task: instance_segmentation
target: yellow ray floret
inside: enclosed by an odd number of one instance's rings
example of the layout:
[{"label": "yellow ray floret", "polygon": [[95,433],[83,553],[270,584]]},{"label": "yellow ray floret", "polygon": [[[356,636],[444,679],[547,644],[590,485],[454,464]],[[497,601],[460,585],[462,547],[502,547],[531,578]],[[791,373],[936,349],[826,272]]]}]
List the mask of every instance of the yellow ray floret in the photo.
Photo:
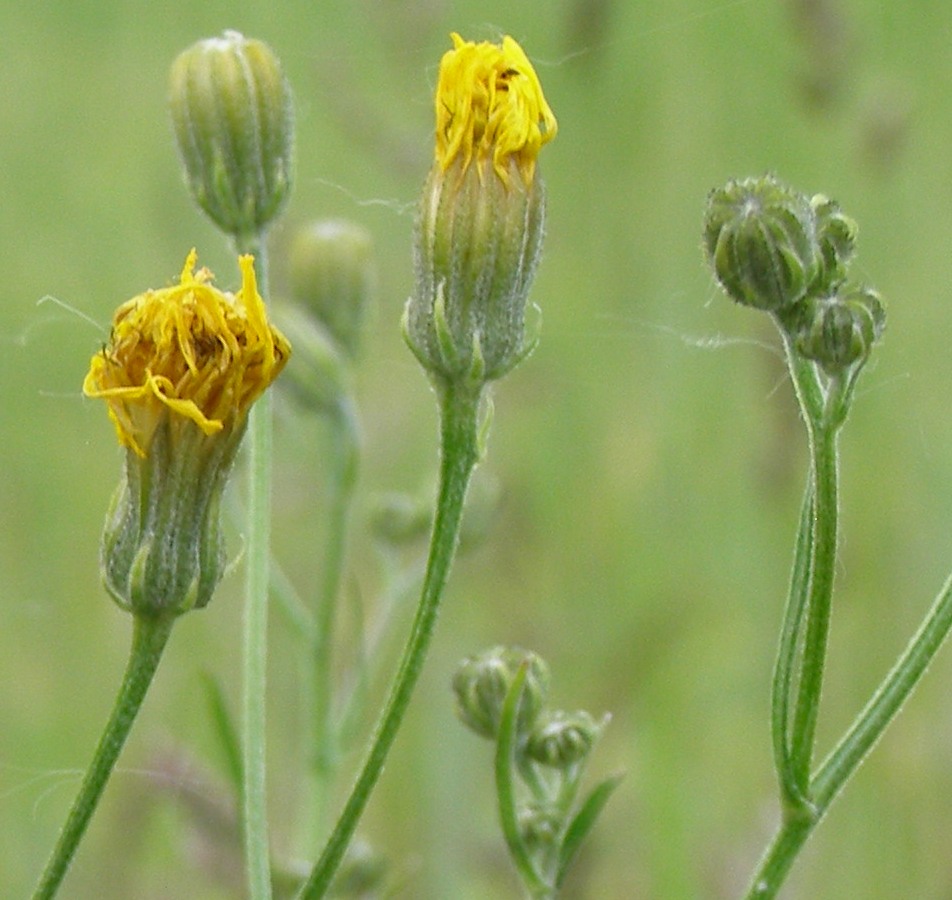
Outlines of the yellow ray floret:
[{"label": "yellow ray floret", "polygon": [[498,176],[508,185],[510,160],[515,162],[527,184],[532,181],[537,156],[542,145],[551,140],[557,132],[557,122],[543,95],[541,85],[535,71],[519,44],[509,36],[504,37],[501,45],[485,42],[476,43],[464,41],[459,34],[452,33],[454,49],[446,52],[441,60],[436,95],[436,161],[444,172],[458,159],[465,170],[474,159],[480,164],[490,159]]},{"label": "yellow ray floret", "polygon": [[253,256],[239,257],[243,285],[236,295],[215,288],[212,275],[206,268],[195,270],[197,255],[193,249],[187,258],[178,284],[164,289],[148,291],[122,304],[115,313],[109,344],[93,357],[82,388],[87,396],[105,399],[121,444],[144,456],[162,415],[169,414],[177,421],[191,421],[209,436],[240,423],[253,403],[278,375],[290,355],[290,344],[268,321],[264,303],[257,290]]}]

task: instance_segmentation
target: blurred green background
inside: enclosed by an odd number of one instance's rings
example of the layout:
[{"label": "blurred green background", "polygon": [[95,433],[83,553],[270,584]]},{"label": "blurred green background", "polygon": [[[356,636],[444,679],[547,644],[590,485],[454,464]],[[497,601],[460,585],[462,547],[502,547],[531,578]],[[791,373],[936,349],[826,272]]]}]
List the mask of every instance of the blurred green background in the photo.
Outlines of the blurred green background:
[{"label": "blurred green background", "polygon": [[[0,511],[0,896],[25,897],[50,848],[111,704],[128,648],[131,621],[103,595],[97,569],[98,535],[121,460],[102,405],[81,399],[79,384],[117,303],[170,281],[193,244],[224,286],[236,283],[232,255],[190,203],[181,179],[165,107],[167,65],[187,44],[231,27],[269,42],[282,59],[297,96],[297,187],[273,248],[278,289],[282,248],[295,226],[315,216],[346,216],[372,229],[379,253],[381,287],[358,380],[365,448],[348,583],[374,586],[377,563],[362,528],[380,492],[425,489],[435,475],[435,403],[398,330],[403,301],[411,289],[410,239],[415,199],[431,159],[432,84],[451,29],[475,40],[514,34],[535,62],[561,130],[541,159],[551,198],[546,252],[532,295],[544,310],[543,338],[536,355],[498,386],[485,475],[499,481],[501,501],[491,532],[456,565],[439,631],[411,713],[361,831],[391,862],[400,897],[487,898],[519,896],[495,821],[489,747],[457,724],[448,685],[456,660],[499,641],[532,647],[552,665],[554,704],[614,715],[591,773],[628,772],[579,862],[566,897],[676,899],[737,897],[777,818],[767,716],[770,673],[806,461],[803,437],[769,323],[718,295],[699,255],[700,218],[707,190],[729,178],[773,171],[803,191],[829,193],[860,223],[858,271],[888,300],[888,335],[867,370],[843,442],[843,538],[820,751],[834,741],[904,645],[952,563],[952,251],[952,9],[945,0],[772,0],[641,2],[614,0],[267,2],[72,3],[0,4],[0,342]],[[195,811],[221,769],[201,682],[211,672],[237,706],[242,578],[231,577],[208,609],[183,619],[62,895],[71,898],[241,897],[235,863],[212,842]],[[947,898],[952,896],[952,654],[945,650],[913,700],[815,834],[783,895],[787,898]],[[323,430],[285,409],[278,423],[275,554],[305,592],[320,565]],[[270,797],[276,853],[298,854],[300,668],[287,625],[276,614],[272,625]],[[394,644],[406,629],[408,606],[396,612]],[[360,591],[367,618],[375,617],[370,591]],[[50,294],[82,314],[38,301]]]}]

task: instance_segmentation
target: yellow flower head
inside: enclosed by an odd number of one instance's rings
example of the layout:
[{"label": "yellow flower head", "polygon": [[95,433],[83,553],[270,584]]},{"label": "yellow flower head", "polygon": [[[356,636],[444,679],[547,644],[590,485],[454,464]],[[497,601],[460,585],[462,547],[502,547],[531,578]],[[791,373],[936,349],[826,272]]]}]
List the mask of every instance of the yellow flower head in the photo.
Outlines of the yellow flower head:
[{"label": "yellow flower head", "polygon": [[543,95],[540,82],[531,64],[519,44],[509,36],[504,37],[501,45],[485,42],[476,43],[464,41],[458,33],[452,33],[454,49],[446,52],[441,60],[436,95],[436,161],[444,173],[456,160],[460,160],[464,171],[475,159],[482,175],[482,164],[490,160],[500,179],[508,186],[510,159],[516,164],[526,184],[532,181],[537,156],[542,145],[551,140],[557,132],[557,122]]},{"label": "yellow flower head", "polygon": [[106,400],[120,443],[141,457],[145,456],[158,423],[166,413],[181,422],[192,422],[208,436],[240,424],[251,405],[279,374],[290,354],[290,344],[268,321],[264,303],[257,290],[253,256],[239,257],[243,286],[235,296],[214,287],[212,274],[205,268],[195,271],[197,255],[193,249],[187,258],[178,285],[158,290],[150,290],[122,304],[116,312],[108,345],[93,357],[83,385],[85,395]]}]

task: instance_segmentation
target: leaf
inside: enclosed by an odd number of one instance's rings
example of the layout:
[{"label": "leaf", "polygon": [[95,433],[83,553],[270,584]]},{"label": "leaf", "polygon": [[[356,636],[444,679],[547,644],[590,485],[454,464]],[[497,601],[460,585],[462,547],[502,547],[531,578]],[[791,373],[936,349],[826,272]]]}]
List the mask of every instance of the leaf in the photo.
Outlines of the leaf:
[{"label": "leaf", "polygon": [[565,833],[559,852],[559,862],[556,880],[556,885],[560,887],[570,865],[584,840],[590,832],[606,803],[623,778],[623,773],[619,773],[605,779],[594,788],[571,821]]},{"label": "leaf", "polygon": [[201,677],[210,711],[214,734],[224,755],[226,774],[230,784],[239,798],[242,792],[243,774],[242,755],[236,727],[219,682],[210,673],[204,672]]}]

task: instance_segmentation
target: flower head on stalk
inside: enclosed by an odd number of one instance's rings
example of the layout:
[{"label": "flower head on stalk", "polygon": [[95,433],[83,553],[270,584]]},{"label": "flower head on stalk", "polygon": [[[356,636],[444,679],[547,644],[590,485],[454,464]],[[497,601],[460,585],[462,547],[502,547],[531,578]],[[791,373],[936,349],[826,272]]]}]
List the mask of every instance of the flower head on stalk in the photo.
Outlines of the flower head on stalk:
[{"label": "flower head on stalk", "polygon": [[415,249],[416,289],[406,308],[405,333],[411,349],[434,379],[452,382],[462,379],[478,385],[504,375],[531,351],[535,339],[526,339],[525,319],[527,296],[541,252],[545,210],[545,190],[536,165],[539,151],[557,132],[557,122],[543,95],[539,79],[520,45],[508,35],[500,44],[467,42],[454,32],[453,47],[441,60],[435,102],[435,160],[424,189],[416,231]]},{"label": "flower head on stalk", "polygon": [[178,612],[207,603],[222,574],[223,552],[217,507],[252,404],[279,374],[291,352],[286,339],[268,322],[264,302],[258,293],[252,256],[241,256],[242,287],[235,295],[218,290],[208,269],[197,269],[194,249],[188,256],[178,284],[136,296],[117,308],[108,344],[92,358],[82,389],[87,396],[105,400],[121,445],[127,449],[124,475],[103,534],[102,561],[106,585],[119,604],[140,614],[172,609]]}]

